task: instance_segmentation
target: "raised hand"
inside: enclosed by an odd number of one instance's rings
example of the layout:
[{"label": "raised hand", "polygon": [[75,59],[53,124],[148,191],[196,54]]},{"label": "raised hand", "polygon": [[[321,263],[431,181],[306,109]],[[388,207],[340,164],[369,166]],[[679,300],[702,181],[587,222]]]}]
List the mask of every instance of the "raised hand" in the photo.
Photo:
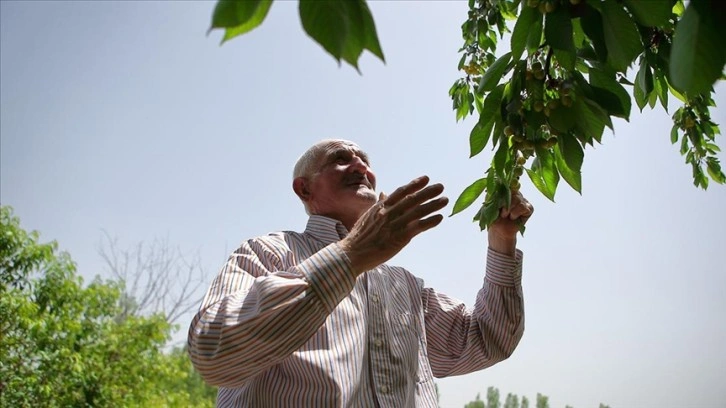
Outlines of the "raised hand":
[{"label": "raised hand", "polygon": [[443,185],[439,184],[428,185],[430,179],[426,176],[422,176],[397,189],[388,197],[381,193],[379,201],[360,217],[346,238],[341,241],[340,245],[351,261],[354,271],[358,274],[374,268],[390,259],[408,244],[412,238],[424,231],[433,228],[443,220],[443,216],[439,214],[430,215],[446,206],[448,202],[448,197],[440,196],[444,189]]},{"label": "raised hand", "polygon": [[505,254],[514,255],[516,247],[516,240],[517,234],[521,226],[525,224],[532,214],[534,210],[533,206],[518,192],[512,192],[510,208],[501,208],[499,218],[488,228],[489,247],[498,252]]}]

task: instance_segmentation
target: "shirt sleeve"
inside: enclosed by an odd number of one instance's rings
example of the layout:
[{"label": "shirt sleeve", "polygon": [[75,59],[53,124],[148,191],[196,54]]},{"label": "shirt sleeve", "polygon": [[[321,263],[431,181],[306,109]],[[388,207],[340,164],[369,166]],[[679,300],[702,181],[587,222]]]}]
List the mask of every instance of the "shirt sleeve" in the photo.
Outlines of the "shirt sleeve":
[{"label": "shirt sleeve", "polygon": [[524,329],[524,310],[521,284],[522,254],[518,249],[514,258],[488,249],[486,274],[482,288],[479,290],[473,310],[467,308],[464,303],[428,288],[423,289],[422,294],[427,342],[428,357],[434,376],[438,378],[469,373],[489,367],[509,357],[513,352],[522,337]]},{"label": "shirt sleeve", "polygon": [[331,244],[289,269],[277,270],[283,264],[275,251],[253,240],[245,243],[233,254],[214,280],[203,301],[199,313],[193,318],[188,335],[188,349],[193,365],[208,383],[217,386],[236,387],[290,355],[299,348],[319,329],[336,306],[352,289],[356,279],[351,269],[349,260],[337,243]]}]

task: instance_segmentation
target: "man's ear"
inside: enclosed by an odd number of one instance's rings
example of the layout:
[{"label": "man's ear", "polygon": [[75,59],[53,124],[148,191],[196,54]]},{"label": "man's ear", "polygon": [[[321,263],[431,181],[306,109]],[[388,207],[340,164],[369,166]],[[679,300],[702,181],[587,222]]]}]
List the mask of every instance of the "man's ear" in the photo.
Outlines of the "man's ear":
[{"label": "man's ear", "polygon": [[295,193],[303,202],[307,202],[310,198],[311,194],[308,187],[308,180],[304,177],[298,177],[293,180],[293,189]]}]

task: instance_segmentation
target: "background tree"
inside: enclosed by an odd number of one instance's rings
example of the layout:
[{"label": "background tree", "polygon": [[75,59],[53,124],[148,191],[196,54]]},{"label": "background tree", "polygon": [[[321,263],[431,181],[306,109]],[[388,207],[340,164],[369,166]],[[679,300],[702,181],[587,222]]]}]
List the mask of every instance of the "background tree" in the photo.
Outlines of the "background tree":
[{"label": "background tree", "polygon": [[488,387],[487,390],[487,404],[486,408],[500,408],[501,403],[500,402],[500,396],[498,388],[494,387]]},{"label": "background tree", "polygon": [[123,283],[122,304],[124,315],[144,315],[163,314],[169,324],[174,325],[180,317],[198,308],[203,297],[198,292],[206,283],[199,256],[195,255],[189,256],[184,254],[179,247],[174,247],[165,239],[156,239],[149,244],[140,242],[130,249],[124,249],[120,247],[117,239],[105,232],[98,246],[98,252],[104,262],[109,274],[116,280]]},{"label": "background tree", "polygon": [[463,407],[465,408],[487,408],[485,402],[481,400],[480,395],[481,394],[477,394],[475,400],[472,401],[468,403]]},{"label": "background tree", "polygon": [[549,408],[549,398],[546,396],[539,393],[537,393],[536,398],[536,408]]},{"label": "background tree", "polygon": [[[690,0],[686,6],[683,0],[644,1],[630,0],[468,0],[469,10],[462,27],[463,44],[458,68],[466,74],[454,83],[449,92],[458,121],[477,111],[479,119],[470,133],[470,156],[476,156],[489,145],[496,151],[488,170],[461,193],[455,204],[452,215],[464,210],[485,193],[485,200],[473,219],[484,229],[496,219],[500,206],[509,206],[510,192],[520,189],[520,177],[525,173],[540,192],[553,202],[560,177],[579,193],[582,187],[581,174],[585,148],[601,142],[605,127],[613,129],[613,118],[629,119],[633,99],[641,111],[648,104],[652,109],[659,102],[667,111],[669,94],[684,103],[672,116],[674,123],[670,136],[671,143],[680,143],[680,152],[691,166],[695,186],[706,189],[710,180],[719,183],[726,182],[717,154],[720,150],[714,139],[720,129],[711,119],[709,109],[713,104],[713,84],[723,76],[726,52],[719,39],[726,37],[726,3],[719,0]],[[364,49],[384,60],[372,16],[365,0],[337,1],[299,0],[299,10],[303,29],[339,62],[343,60],[357,69],[357,62]],[[249,31],[263,23],[273,0],[233,1],[219,0],[213,14],[210,30],[217,28],[225,30],[222,43]],[[497,56],[498,38],[511,31],[511,51]],[[630,70],[637,59],[639,69]]]},{"label": "background tree", "polygon": [[[467,403],[464,408],[482,408],[499,407],[499,390],[494,387],[488,387],[487,392],[487,404],[485,405],[478,393],[474,401]],[[503,406],[505,408],[529,408],[529,399],[525,396],[521,396],[521,404],[517,395],[508,393]],[[536,408],[549,408],[549,397],[539,393],[536,394]],[[609,408],[607,405],[601,404],[599,408]],[[572,408],[568,404],[564,408]]]},{"label": "background tree", "polygon": [[520,408],[519,400],[518,396],[514,394],[508,393],[504,403],[504,407],[502,408]]},{"label": "background tree", "polygon": [[85,287],[69,254],[58,251],[57,242],[40,243],[38,232],[25,232],[9,207],[0,207],[0,407],[41,407],[92,406],[96,407],[141,406],[214,406],[213,389],[208,389],[193,371],[184,350],[177,349],[166,355],[163,350],[172,329],[164,314],[137,315],[124,312],[123,282],[97,278]]}]

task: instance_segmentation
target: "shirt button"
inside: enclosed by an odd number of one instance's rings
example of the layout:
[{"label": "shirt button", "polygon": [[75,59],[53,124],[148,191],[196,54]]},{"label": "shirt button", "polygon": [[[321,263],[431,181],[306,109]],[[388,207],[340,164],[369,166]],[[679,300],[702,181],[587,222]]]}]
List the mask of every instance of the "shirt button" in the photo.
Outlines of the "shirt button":
[{"label": "shirt button", "polygon": [[381,347],[383,343],[382,340],[378,339],[377,338],[374,342],[374,343],[377,347]]},{"label": "shirt button", "polygon": [[380,388],[380,392],[384,394],[387,393],[388,393],[389,390],[387,386],[386,385],[382,385]]},{"label": "shirt button", "polygon": [[379,298],[378,295],[373,294],[372,296],[371,294],[371,299],[374,303],[378,303],[379,302]]}]

